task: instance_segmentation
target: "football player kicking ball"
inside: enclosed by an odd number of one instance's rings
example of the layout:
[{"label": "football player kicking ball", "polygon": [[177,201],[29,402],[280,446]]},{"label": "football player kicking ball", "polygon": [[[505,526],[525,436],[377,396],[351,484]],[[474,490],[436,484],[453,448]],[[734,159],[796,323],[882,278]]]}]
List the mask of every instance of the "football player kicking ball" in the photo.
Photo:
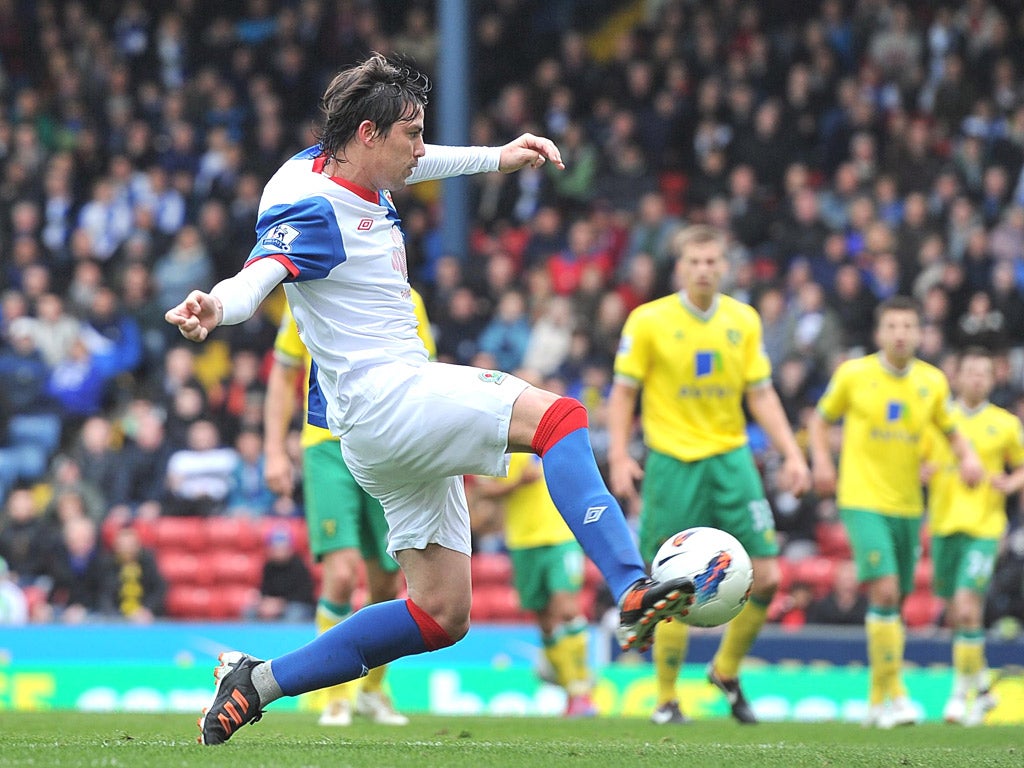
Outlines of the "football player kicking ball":
[{"label": "football player kicking ball", "polygon": [[693,600],[693,583],[684,578],[661,582],[648,579],[622,511],[602,481],[590,443],[586,410],[578,401],[536,388],[509,374],[429,361],[416,331],[400,219],[388,191],[411,182],[477,172],[508,172],[549,162],[564,168],[558,149],[550,140],[526,134],[499,148],[427,147],[422,137],[429,80],[402,64],[377,54],[334,77],[322,100],[325,119],[318,144],[288,160],[266,185],[259,208],[256,243],[242,271],[205,292],[196,290],[165,315],[188,340],[202,342],[217,325],[241,323],[282,281],[301,335],[316,365],[309,400],[318,404],[314,414],[340,439],[345,461],[357,482],[382,503],[389,528],[388,548],[405,574],[409,598],[369,605],[301,648],[266,662],[239,652],[222,653],[213,700],[199,722],[202,744],[225,743],[240,726],[257,721],[270,702],[352,680],[396,659],[452,645],[468,632],[471,599],[470,528],[462,475],[505,475],[508,452],[532,452],[542,457],[551,497],[588,556],[596,563],[620,605],[619,643],[625,648],[648,647],[656,622],[681,613]]},{"label": "football player kicking ball", "polygon": [[[652,560],[662,543],[682,529],[710,525],[735,535],[752,558],[754,577],[750,600],[727,628],[708,672],[708,679],[726,695],[733,717],[743,724],[758,722],[740,687],[739,670],[766,619],[767,610],[780,580],[774,522],[747,439],[743,401],[784,459],[779,486],[797,495],[808,489],[811,475],[771,382],[770,364],[763,350],[761,321],[753,308],[718,292],[726,267],[724,236],[715,229],[696,225],[682,231],[673,242],[679,291],[636,308],[627,319],[615,363],[615,378],[609,402],[610,461],[612,490],[625,497],[636,497],[635,481],[643,477],[640,546],[645,559]],[[688,646],[688,629],[682,622],[664,622],[656,629],[653,655],[658,686],[658,705],[651,720],[658,725],[686,723],[678,701],[677,679]],[[627,452],[637,399],[641,391],[643,438],[649,450],[644,470]]]},{"label": "football player kicking ball", "polygon": [[985,480],[971,488],[958,475],[955,459],[945,440],[933,430],[925,434],[923,476],[928,484],[928,519],[932,542],[935,594],[947,600],[947,616],[954,632],[952,651],[954,685],[943,714],[946,723],[978,725],[996,704],[985,659],[983,619],[984,602],[994,568],[999,542],[1008,527],[1005,509],[1006,495],[1024,488],[1024,436],[1019,418],[987,401],[994,384],[993,361],[987,350],[972,347],[961,355],[956,376],[957,399],[953,406],[953,420],[959,432],[969,439],[984,466]]},{"label": "football player kicking ball", "polygon": [[915,357],[921,335],[918,305],[908,297],[896,296],[881,303],[876,310],[876,342],[880,352],[842,363],[835,372],[809,423],[814,481],[819,494],[836,492],[836,473],[829,445],[827,424],[843,420],[837,501],[843,523],[848,531],[860,581],[867,585],[869,608],[865,619],[870,680],[868,710],[864,725],[885,728],[916,723],[920,716],[907,695],[902,678],[904,631],[900,615],[901,600],[912,590],[923,504],[920,476],[922,434],[930,424],[946,436],[959,461],[960,473],[966,485],[976,485],[982,476],[982,467],[968,440],[956,428],[949,409],[949,384],[941,371]]},{"label": "football player kicking ball", "polygon": [[[316,611],[316,628],[321,634],[345,619],[352,613],[352,598],[360,572],[361,563],[365,563],[370,604],[396,598],[402,585],[397,563],[386,553],[387,526],[380,503],[360,487],[345,464],[337,440],[316,416],[317,407],[313,406],[315,424],[308,419],[309,378],[306,382],[307,416],[301,433],[304,504],[312,554],[322,567],[322,583]],[[290,308],[286,305],[275,343],[273,364],[269,375],[264,406],[265,442],[265,474],[268,487],[277,494],[291,494],[295,479],[295,472],[285,444],[295,407],[295,394],[298,375],[311,369],[311,359],[301,339]],[[405,725],[409,719],[395,710],[383,687],[386,665],[371,669],[366,677],[324,690],[325,702],[318,723],[327,726],[350,726],[354,712],[381,724]],[[436,350],[420,294],[412,292],[418,332],[431,360]]]}]

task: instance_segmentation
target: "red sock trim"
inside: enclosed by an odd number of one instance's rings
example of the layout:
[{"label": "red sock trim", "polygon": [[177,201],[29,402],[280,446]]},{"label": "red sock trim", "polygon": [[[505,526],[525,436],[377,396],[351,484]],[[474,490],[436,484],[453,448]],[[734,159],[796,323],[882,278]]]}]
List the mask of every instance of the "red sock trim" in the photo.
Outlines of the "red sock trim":
[{"label": "red sock trim", "polygon": [[454,642],[441,626],[425,611],[410,599],[406,599],[406,604],[411,616],[418,627],[428,651],[435,650],[453,645]]},{"label": "red sock trim", "polygon": [[569,433],[588,426],[588,418],[586,409],[577,399],[566,397],[560,397],[549,408],[542,417],[530,446],[541,458],[556,443]]}]

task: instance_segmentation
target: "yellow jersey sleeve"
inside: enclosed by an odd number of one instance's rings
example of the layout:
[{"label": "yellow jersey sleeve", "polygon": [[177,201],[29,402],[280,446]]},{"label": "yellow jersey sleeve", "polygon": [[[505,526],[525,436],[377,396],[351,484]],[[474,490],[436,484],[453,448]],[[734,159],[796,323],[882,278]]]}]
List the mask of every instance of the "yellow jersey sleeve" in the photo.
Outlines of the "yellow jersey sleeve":
[{"label": "yellow jersey sleeve", "polygon": [[275,356],[283,362],[294,367],[302,366],[307,355],[307,351],[299,335],[298,329],[289,306],[286,301],[274,345]]},{"label": "yellow jersey sleeve", "polygon": [[952,403],[948,381],[944,375],[939,375],[936,379],[939,390],[939,396],[935,401],[935,407],[933,417],[933,422],[937,428],[947,435],[953,432],[956,428],[952,416]]},{"label": "yellow jersey sleeve", "polygon": [[843,418],[849,406],[850,398],[850,372],[852,367],[848,361],[840,365],[834,373],[825,391],[820,398],[817,405],[817,410],[826,421],[833,423],[837,422]]},{"label": "yellow jersey sleeve", "polygon": [[757,386],[769,382],[772,374],[770,361],[764,348],[762,325],[759,317],[755,312],[751,312],[747,331],[744,335],[744,341],[746,356],[746,364],[745,377],[748,388],[752,386]]},{"label": "yellow jersey sleeve", "polygon": [[646,333],[648,324],[645,320],[645,316],[649,316],[647,305],[642,305],[629,314],[621,332],[620,340],[614,363],[614,372],[616,376],[623,376],[639,385],[644,381],[649,366],[650,354],[650,348]]},{"label": "yellow jersey sleeve", "polygon": [[1014,469],[1018,468],[1024,464],[1024,428],[1019,418],[1011,414],[1008,414],[1010,421],[1009,431],[1012,436],[1006,449],[1005,456],[1005,461],[1006,465]]},{"label": "yellow jersey sleeve", "polygon": [[417,321],[417,333],[424,345],[427,351],[429,360],[435,360],[437,355],[436,343],[432,333],[423,298],[414,288],[411,292],[414,307],[414,311]]}]

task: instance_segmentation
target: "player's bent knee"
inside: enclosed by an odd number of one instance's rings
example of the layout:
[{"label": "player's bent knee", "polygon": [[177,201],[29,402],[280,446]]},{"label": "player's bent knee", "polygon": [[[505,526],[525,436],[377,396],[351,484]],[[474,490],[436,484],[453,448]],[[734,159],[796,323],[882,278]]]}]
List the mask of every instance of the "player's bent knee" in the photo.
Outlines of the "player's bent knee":
[{"label": "player's bent knee", "polygon": [[407,599],[406,604],[411,616],[416,623],[426,646],[428,650],[435,650],[452,645],[467,634],[469,627],[469,615],[467,610],[463,621],[459,622],[446,615],[435,616],[411,599]]}]

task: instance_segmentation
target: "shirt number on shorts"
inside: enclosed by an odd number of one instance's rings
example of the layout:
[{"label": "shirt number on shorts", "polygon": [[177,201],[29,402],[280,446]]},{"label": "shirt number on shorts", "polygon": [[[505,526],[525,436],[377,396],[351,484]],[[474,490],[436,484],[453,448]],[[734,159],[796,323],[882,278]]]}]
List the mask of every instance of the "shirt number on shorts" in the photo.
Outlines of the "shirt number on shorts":
[{"label": "shirt number on shorts", "polygon": [[773,527],[773,517],[770,505],[766,499],[761,499],[748,502],[748,508],[751,518],[754,530],[759,532],[768,530]]}]

